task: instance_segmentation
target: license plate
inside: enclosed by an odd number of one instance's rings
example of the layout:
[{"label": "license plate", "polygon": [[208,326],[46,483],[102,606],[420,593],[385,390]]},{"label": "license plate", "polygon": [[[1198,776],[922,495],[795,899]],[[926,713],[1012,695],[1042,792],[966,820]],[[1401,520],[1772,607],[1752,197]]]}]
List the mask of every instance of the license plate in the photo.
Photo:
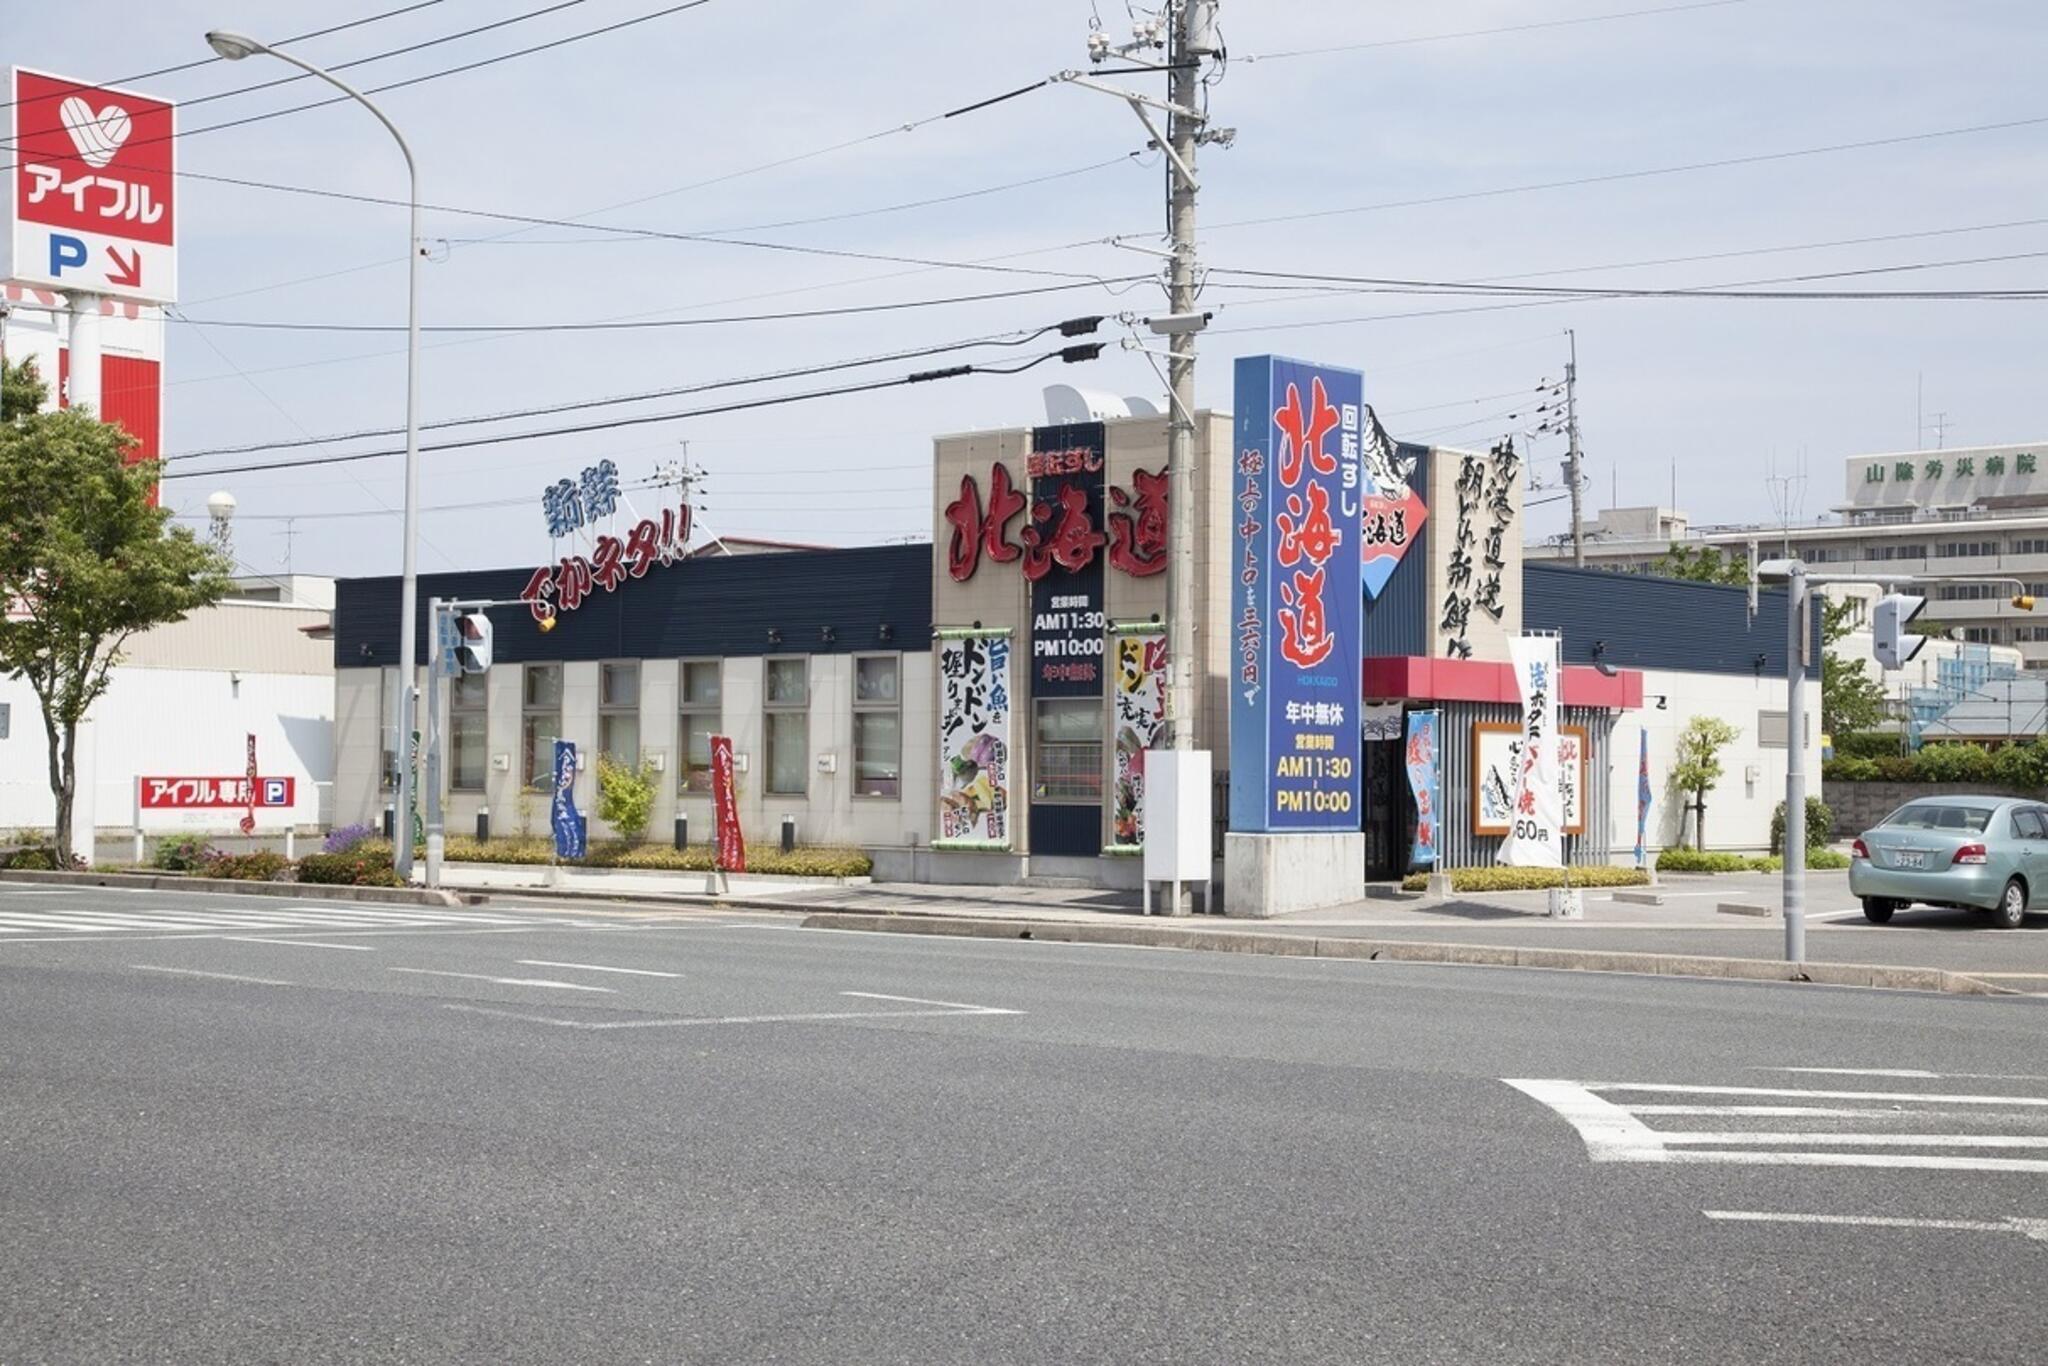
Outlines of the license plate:
[{"label": "license plate", "polygon": [[1923,851],[1896,851],[1894,857],[1895,865],[1902,868],[1925,869],[1928,865],[1928,855]]}]

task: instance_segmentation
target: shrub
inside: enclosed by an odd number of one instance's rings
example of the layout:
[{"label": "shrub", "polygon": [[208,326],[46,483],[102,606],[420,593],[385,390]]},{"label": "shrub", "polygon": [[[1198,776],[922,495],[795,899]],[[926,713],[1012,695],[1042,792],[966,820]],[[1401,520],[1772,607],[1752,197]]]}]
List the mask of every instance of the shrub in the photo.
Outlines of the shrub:
[{"label": "shrub", "polygon": [[1846,869],[1851,861],[1848,855],[1837,850],[1826,848],[1808,849],[1805,865],[1810,869],[1821,870],[1833,870]]},{"label": "shrub", "polygon": [[279,879],[291,866],[282,854],[270,851],[256,851],[244,854],[218,854],[204,865],[202,870],[205,876],[235,880],[270,881]]},{"label": "shrub", "polygon": [[1992,760],[1989,752],[1976,746],[1957,744],[1936,744],[1924,747],[1916,757],[1914,764],[1920,781],[1963,783],[1986,781],[1992,776]]},{"label": "shrub", "polygon": [[397,887],[404,885],[387,859],[380,861],[362,854],[359,848],[349,853],[319,853],[306,856],[295,867],[298,882],[311,884]]},{"label": "shrub", "polygon": [[1833,736],[1834,753],[1837,759],[1848,758],[1871,760],[1887,757],[1899,757],[1902,747],[1902,736],[1896,733],[1874,732],[1853,732]]},{"label": "shrub", "polygon": [[1702,873],[1725,873],[1769,870],[1772,860],[1723,851],[1700,851],[1672,846],[1662,851],[1657,858],[1656,867],[1659,872]]},{"label": "shrub", "polygon": [[1830,782],[1861,782],[1878,780],[1880,773],[1879,763],[1875,759],[1851,756],[1827,761],[1823,766],[1823,779]]},{"label": "shrub", "polygon": [[[1544,889],[1568,885],[1564,872],[1558,869],[1494,866],[1449,869],[1452,890],[1458,892],[1497,892]],[[1605,865],[1589,865],[1570,868],[1569,885],[1575,888],[1630,886],[1646,885],[1649,879],[1646,871]],[[1427,889],[1428,874],[1417,873],[1406,878],[1402,884],[1404,890],[1418,891]]]},{"label": "shrub", "polygon": [[[748,872],[788,876],[823,877],[865,877],[872,872],[872,859],[860,848],[805,845],[786,855],[774,848],[748,850]],[[712,867],[713,853],[709,844],[693,845],[680,852],[666,845],[630,845],[620,840],[593,843],[582,861],[565,861],[565,866],[599,868],[611,867],[660,871],[707,872]],[[449,837],[444,846],[444,861],[534,865],[550,863],[553,853],[552,840],[532,837],[497,839],[481,844],[469,837]]]},{"label": "shrub", "polygon": [[68,860],[62,859],[52,846],[17,848],[7,855],[3,865],[7,870],[24,871],[84,871],[87,866],[84,860],[74,855]]},{"label": "shrub", "polygon": [[1916,756],[1892,755],[1875,760],[1878,780],[1901,782],[1923,781]]},{"label": "shrub", "polygon": [[211,847],[204,837],[194,835],[167,839],[157,844],[153,861],[156,868],[163,871],[194,872],[222,857],[222,852]]},{"label": "shrub", "polygon": [[2006,745],[1991,754],[1991,769],[1994,780],[2002,785],[2030,789],[2048,786],[2048,746],[2037,742]]},{"label": "shrub", "polygon": [[337,828],[330,832],[323,842],[322,852],[330,854],[348,853],[377,837],[377,830],[368,823],[356,823]]},{"label": "shrub", "polygon": [[[1805,843],[1809,849],[1825,845],[1831,837],[1833,821],[1832,811],[1820,797],[1808,796],[1805,800]],[[1770,828],[1770,849],[1772,853],[1782,853],[1784,846],[1786,815],[1786,804],[1781,800],[1775,807]]]},{"label": "shrub", "polygon": [[601,753],[598,759],[598,794],[597,815],[627,843],[636,843],[643,837],[652,814],[658,776],[644,760],[634,766],[621,763]]}]

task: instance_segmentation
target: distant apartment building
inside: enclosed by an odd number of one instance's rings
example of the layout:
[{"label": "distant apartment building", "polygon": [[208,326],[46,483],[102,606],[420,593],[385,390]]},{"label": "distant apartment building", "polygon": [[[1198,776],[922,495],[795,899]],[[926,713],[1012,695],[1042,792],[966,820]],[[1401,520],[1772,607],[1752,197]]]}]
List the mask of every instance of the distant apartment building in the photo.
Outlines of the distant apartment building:
[{"label": "distant apartment building", "polygon": [[[1876,582],[1916,576],[2009,579],[2018,582],[1930,583],[1912,590],[1928,598],[1922,620],[1951,626],[1960,642],[2016,648],[2025,669],[2048,670],[2048,440],[2040,443],[1920,451],[1851,457],[1845,463],[1845,496],[1829,515],[1811,523],[1696,526],[1679,510],[1661,507],[1611,509],[1585,525],[1585,556],[1590,565],[1644,571],[1675,544],[1715,547],[1742,559],[1753,541],[1765,558],[1789,552],[1827,572],[1866,575]],[[1568,559],[1572,553],[1568,537],[1526,547],[1528,559]],[[2028,613],[2010,603],[2021,592],[2043,599],[2043,610]]]}]

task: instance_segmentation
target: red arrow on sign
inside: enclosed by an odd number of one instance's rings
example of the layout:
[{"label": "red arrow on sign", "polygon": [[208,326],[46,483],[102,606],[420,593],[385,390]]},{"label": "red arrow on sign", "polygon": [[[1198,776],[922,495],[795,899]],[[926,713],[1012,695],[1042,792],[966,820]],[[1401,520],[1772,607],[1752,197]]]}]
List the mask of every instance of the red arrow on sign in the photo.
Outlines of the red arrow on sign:
[{"label": "red arrow on sign", "polygon": [[109,246],[105,250],[117,269],[108,273],[108,280],[112,284],[133,288],[140,286],[142,281],[141,253],[139,249],[132,250],[128,260],[124,261],[116,248]]}]

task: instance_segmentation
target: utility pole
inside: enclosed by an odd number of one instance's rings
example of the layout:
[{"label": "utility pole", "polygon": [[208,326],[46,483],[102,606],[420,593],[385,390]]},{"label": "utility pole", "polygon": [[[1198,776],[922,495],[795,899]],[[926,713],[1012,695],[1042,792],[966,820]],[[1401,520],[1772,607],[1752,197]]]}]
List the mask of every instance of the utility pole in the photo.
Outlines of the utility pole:
[{"label": "utility pole", "polygon": [[[1191,752],[1195,736],[1194,665],[1196,660],[1193,478],[1196,333],[1178,330],[1170,338],[1169,384],[1175,401],[1170,405],[1168,454],[1169,562],[1167,592],[1168,670],[1165,721],[1172,749]],[[1169,49],[1170,82],[1168,136],[1170,154],[1165,158],[1172,257],[1170,269],[1170,313],[1181,316],[1194,312],[1196,261],[1195,227],[1197,186],[1194,175],[1199,120],[1184,113],[1196,107],[1199,62],[1191,32],[1200,9],[1204,23],[1213,26],[1215,6],[1184,0],[1174,10]]]},{"label": "utility pole", "polygon": [[1568,469],[1570,493],[1574,566],[1582,569],[1585,565],[1582,507],[1582,459],[1575,393],[1576,373],[1576,354],[1575,331],[1567,328],[1570,353],[1566,370],[1566,385],[1567,432],[1569,440]]}]

